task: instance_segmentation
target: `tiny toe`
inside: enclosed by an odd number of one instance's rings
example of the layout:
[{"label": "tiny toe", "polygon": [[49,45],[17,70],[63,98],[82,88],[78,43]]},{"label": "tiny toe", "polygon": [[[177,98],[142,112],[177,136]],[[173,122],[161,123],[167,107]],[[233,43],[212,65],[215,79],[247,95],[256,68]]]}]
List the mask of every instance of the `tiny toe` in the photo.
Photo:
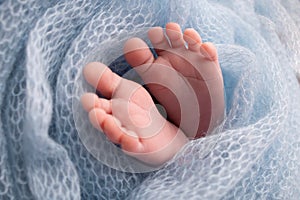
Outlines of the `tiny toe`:
[{"label": "tiny toe", "polygon": [[97,88],[97,86],[104,71],[105,71],[106,67],[104,64],[96,62],[90,62],[92,63],[88,63],[83,69],[83,73],[85,78],[87,82],[95,88]]},{"label": "tiny toe", "polygon": [[96,94],[92,93],[85,93],[85,94],[81,96],[81,102],[84,109],[85,110],[88,112],[94,108],[96,107],[98,100],[98,96]]},{"label": "tiny toe", "polygon": [[143,146],[140,142],[140,141],[138,137],[135,133],[131,132],[130,134],[126,133],[122,130],[120,121],[111,115],[107,114],[101,109],[96,108],[96,109],[91,110],[89,113],[89,117],[91,122],[94,127],[101,131],[105,133],[105,134],[109,140],[116,144],[120,144],[123,150],[127,151],[127,153],[133,152],[137,153],[142,151],[143,150]]},{"label": "tiny toe", "polygon": [[202,42],[200,35],[199,36],[198,32],[191,28],[184,30],[184,36],[183,36],[185,41],[186,41],[188,45],[188,49],[192,51],[196,51],[196,52],[200,51],[200,47]]},{"label": "tiny toe", "polygon": [[166,50],[166,49],[170,48],[170,46],[164,34],[164,32],[162,28],[160,27],[152,27],[148,32],[148,36],[153,46],[157,52],[158,53],[162,50]]},{"label": "tiny toe", "polygon": [[114,73],[105,65],[101,63],[97,62],[93,62],[88,64],[84,67],[83,73],[88,83],[90,84],[104,95],[105,97],[110,98],[114,92],[118,85],[121,79],[118,75]]},{"label": "tiny toe", "polygon": [[144,41],[139,38],[131,38],[133,39],[129,39],[125,44],[123,49],[126,61],[132,66],[134,67],[139,66],[146,63],[152,63],[154,60],[153,54],[151,52],[148,46]]},{"label": "tiny toe", "polygon": [[89,119],[92,125],[97,129],[101,131],[103,131],[101,125],[101,123],[107,115],[103,110],[96,108],[95,108],[90,111],[89,112]]},{"label": "tiny toe", "polygon": [[100,108],[106,112],[106,113],[111,114],[112,114],[112,107],[111,100],[108,100],[103,98],[99,98],[98,101],[97,106],[96,104],[96,108]]},{"label": "tiny toe", "polygon": [[212,43],[208,42],[204,43],[203,43],[200,48],[201,53],[207,58],[212,61],[214,61],[218,59],[217,53],[217,49],[216,48]]},{"label": "tiny toe", "polygon": [[166,26],[166,33],[168,37],[173,48],[184,47],[184,42],[182,32],[180,26],[176,23],[168,23]]},{"label": "tiny toe", "polygon": [[106,113],[101,109],[97,108],[93,109],[89,112],[89,119],[93,126],[99,130],[104,132],[108,138],[110,140],[114,143],[119,144],[121,140],[121,139],[124,134],[120,128],[120,125],[118,125],[119,121],[111,115],[110,115]]},{"label": "tiny toe", "polygon": [[107,100],[103,98],[99,98],[96,94],[92,93],[85,93],[81,98],[81,102],[84,109],[88,112],[95,108],[99,108],[103,110],[107,113],[110,114],[112,113],[111,100]]}]

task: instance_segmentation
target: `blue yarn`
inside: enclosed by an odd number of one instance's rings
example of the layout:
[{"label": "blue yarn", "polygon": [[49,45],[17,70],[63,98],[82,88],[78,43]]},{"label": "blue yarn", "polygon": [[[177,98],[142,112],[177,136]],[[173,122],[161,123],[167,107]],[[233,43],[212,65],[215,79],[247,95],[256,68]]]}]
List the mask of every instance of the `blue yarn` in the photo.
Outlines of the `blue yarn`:
[{"label": "blue yarn", "polygon": [[[1,109],[0,126],[0,199],[179,199],[298,199],[300,195],[300,107],[299,103],[300,95],[299,85],[300,75],[300,15],[300,3],[296,0],[246,0],[242,1],[228,0],[209,0],[187,1],[178,0],[146,1],[137,0],[127,1],[94,1],[90,0],[66,1],[5,0],[0,2],[0,102]],[[93,89],[82,79],[82,66],[91,61],[100,61],[105,63],[122,76],[130,69],[121,58],[123,42],[130,37],[139,36],[146,40],[146,31],[148,27],[163,26],[170,21],[178,22],[184,28],[192,27],[199,32],[203,40],[215,43],[217,47],[224,80],[226,99],[226,118],[223,126],[216,134],[189,142],[164,168],[148,173],[130,173],[130,159],[123,157],[114,145],[92,128],[87,119],[87,115],[79,106],[80,95]],[[80,133],[97,137],[98,141],[84,141]],[[85,145],[90,142],[95,144],[95,151],[88,150]]]}]

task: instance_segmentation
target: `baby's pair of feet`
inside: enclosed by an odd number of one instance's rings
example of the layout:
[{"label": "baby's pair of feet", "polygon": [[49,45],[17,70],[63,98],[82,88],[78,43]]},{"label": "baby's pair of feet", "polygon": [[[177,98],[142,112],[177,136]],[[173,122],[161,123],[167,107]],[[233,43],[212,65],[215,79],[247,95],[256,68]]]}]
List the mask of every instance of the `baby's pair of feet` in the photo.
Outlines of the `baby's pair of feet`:
[{"label": "baby's pair of feet", "polygon": [[148,92],[140,85],[132,81],[124,79],[111,71],[108,67],[101,63],[95,62],[86,65],[83,72],[87,81],[108,99],[100,98],[95,93],[85,93],[81,99],[83,107],[89,114],[89,118],[94,127],[104,132],[113,143],[121,145],[124,152],[150,165],[160,165],[171,159],[188,140],[201,137],[212,131],[220,122],[223,118],[224,112],[224,101],[223,80],[217,57],[217,51],[211,43],[202,43],[200,36],[194,29],[186,29],[183,34],[178,23],[167,23],[165,33],[161,27],[151,28],[147,34],[158,56],[156,60],[145,42],[138,38],[134,38],[127,41],[124,47],[124,53],[127,61],[139,74],[152,94],[165,109],[168,116],[168,120],[161,116]]}]

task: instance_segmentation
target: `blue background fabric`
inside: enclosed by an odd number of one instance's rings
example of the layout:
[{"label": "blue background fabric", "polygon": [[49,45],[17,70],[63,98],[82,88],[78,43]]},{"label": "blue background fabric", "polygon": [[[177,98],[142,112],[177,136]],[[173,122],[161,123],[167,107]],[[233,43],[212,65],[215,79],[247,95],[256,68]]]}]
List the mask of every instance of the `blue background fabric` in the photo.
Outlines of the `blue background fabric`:
[{"label": "blue background fabric", "polygon": [[[131,1],[85,0],[72,1],[2,0],[0,6],[0,102],[1,110],[0,127],[0,199],[184,199],[300,199],[300,93],[298,80],[300,80],[300,0],[203,0],[193,1],[173,0],[147,1],[135,0]],[[142,173],[125,172],[106,165],[88,151],[78,133],[84,129],[88,132],[96,131],[88,124],[87,115],[76,106],[82,93],[91,89],[82,78],[82,67],[89,61],[100,61],[110,65],[114,71],[122,76],[129,68],[122,60],[113,62],[121,55],[123,41],[132,36],[146,37],[144,28],[156,26],[163,26],[170,21],[178,22],[183,28],[194,27],[201,35],[203,40],[215,43],[218,49],[221,68],[223,72],[227,106],[224,126],[215,134],[188,143],[166,166],[154,172]],[[100,135],[105,144],[99,146],[99,152],[113,153],[113,145]],[[113,165],[122,165],[118,161],[112,160]]]}]

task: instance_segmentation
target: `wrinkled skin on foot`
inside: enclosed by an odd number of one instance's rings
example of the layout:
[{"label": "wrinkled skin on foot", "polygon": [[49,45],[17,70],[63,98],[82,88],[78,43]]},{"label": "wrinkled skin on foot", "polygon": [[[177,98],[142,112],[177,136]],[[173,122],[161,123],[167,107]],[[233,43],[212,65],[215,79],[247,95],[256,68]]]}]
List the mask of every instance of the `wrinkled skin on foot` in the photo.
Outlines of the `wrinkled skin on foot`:
[{"label": "wrinkled skin on foot", "polygon": [[89,63],[84,69],[84,74],[88,82],[104,95],[108,99],[100,98],[95,93],[87,93],[82,96],[81,100],[84,108],[89,114],[89,118],[94,127],[101,131],[103,131],[106,135],[113,143],[121,145],[124,152],[144,162],[154,166],[159,166],[172,158],[188,140],[182,131],[160,115],[149,93],[140,85],[132,81],[124,79],[115,74],[106,66],[101,63]]},{"label": "wrinkled skin on foot", "polygon": [[[150,82],[158,76],[164,77],[160,80],[160,84],[147,84],[150,91],[155,97],[165,108],[167,112],[169,120],[184,131],[187,136],[192,139],[201,137],[209,133],[222,121],[224,114],[224,91],[223,80],[218,60],[216,48],[210,43],[202,43],[201,38],[197,32],[193,29],[186,29],[183,34],[178,24],[174,23],[170,23],[166,25],[166,37],[161,27],[156,27],[149,30],[148,35],[150,40],[158,56],[155,60],[145,42],[138,38],[134,38],[127,41],[124,48],[125,57],[128,63],[132,65],[135,69],[143,65],[148,64],[150,69],[154,65],[159,65],[171,68],[179,73],[173,77],[168,73],[158,69],[156,70],[137,70],[145,82]],[[175,85],[180,78],[192,87],[192,91],[188,91],[189,93],[193,92],[197,97],[197,103],[191,102],[195,105],[186,105],[185,102],[179,102],[180,95],[184,96],[187,93],[176,94],[169,88],[164,87],[165,83],[171,80],[171,83]],[[183,115],[181,113],[185,106],[190,106],[189,110],[200,111],[199,121],[195,118],[191,119],[189,123],[182,123],[183,118],[188,117],[192,112]],[[198,121],[198,126],[196,132],[193,128],[193,124]],[[182,84],[175,87],[181,88]]]},{"label": "wrinkled skin on foot", "polygon": [[158,56],[155,60],[146,43],[138,38],[133,38],[127,41],[124,47],[125,58],[139,74],[147,85],[152,94],[166,109],[170,122],[161,116],[148,92],[140,85],[132,81],[124,79],[111,71],[108,67],[101,63],[89,63],[84,69],[84,75],[88,83],[107,98],[99,98],[96,94],[90,93],[84,94],[81,99],[83,107],[89,114],[89,118],[94,127],[103,132],[114,143],[121,145],[124,152],[146,163],[156,166],[161,165],[173,157],[188,140],[200,137],[212,131],[220,122],[223,118],[224,110],[224,102],[223,81],[221,72],[218,62],[216,48],[210,43],[202,43],[200,37],[194,29],[187,29],[182,33],[178,24],[170,23],[166,26],[166,37],[161,27],[156,27],[149,30],[148,35]]}]

